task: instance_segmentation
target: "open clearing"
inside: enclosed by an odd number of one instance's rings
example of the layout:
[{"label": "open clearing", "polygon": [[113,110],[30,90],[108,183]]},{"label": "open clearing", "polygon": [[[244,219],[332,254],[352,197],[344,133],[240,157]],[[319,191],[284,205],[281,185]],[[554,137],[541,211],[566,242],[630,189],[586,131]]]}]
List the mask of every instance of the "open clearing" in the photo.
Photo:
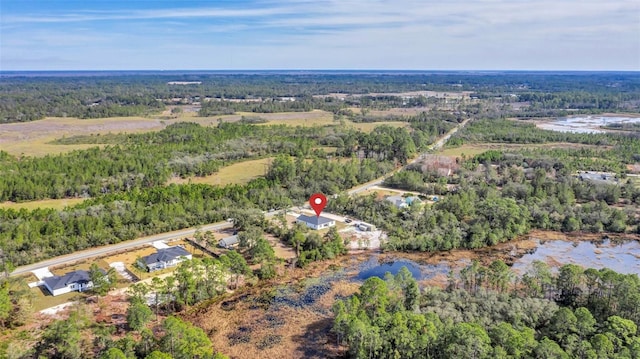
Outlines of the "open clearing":
[{"label": "open clearing", "polygon": [[84,144],[74,145],[62,145],[50,144],[50,142],[63,137],[69,137],[77,135],[128,132],[128,133],[158,130],[165,126],[162,120],[140,117],[111,117],[113,118],[93,119],[63,118],[48,118],[41,120],[29,122],[4,124],[0,125],[0,146],[3,150],[15,155],[41,156],[45,155],[71,151],[77,149],[83,149],[97,146]]},{"label": "open clearing", "polygon": [[[185,112],[174,118],[169,118],[159,115],[147,117],[134,116],[130,117],[115,117],[95,119],[89,119],[50,117],[36,121],[17,123],[0,124],[0,149],[16,156],[41,156],[61,153],[98,146],[94,144],[81,144],[65,145],[55,144],[51,142],[64,137],[81,135],[119,133],[137,133],[161,130],[171,124],[181,122],[195,122],[204,126],[215,125],[220,121],[229,122],[239,121],[244,116],[261,117],[268,121],[264,125],[306,126],[304,127],[336,125],[331,113],[319,110],[315,110],[308,112],[291,112],[266,114],[260,113],[246,113],[240,112],[233,115],[224,115],[208,117],[199,117],[196,112]],[[386,124],[398,127],[409,126],[403,122],[383,122],[355,124],[348,122],[352,127],[368,132],[379,125]]]},{"label": "open clearing", "polygon": [[214,185],[245,184],[251,180],[264,175],[273,158],[271,157],[261,159],[239,162],[222,168],[216,173],[209,176],[201,177],[178,178],[174,178],[169,181],[169,183],[183,184],[185,183],[206,184]]},{"label": "open clearing", "polygon": [[384,125],[390,126],[398,128],[404,128],[409,127],[410,124],[408,122],[390,121],[383,121],[379,122],[357,123],[348,122],[351,126],[359,130],[367,133],[373,131],[377,127]]},{"label": "open clearing", "polygon": [[253,113],[238,113],[246,116],[259,117],[267,120],[268,122],[259,125],[277,125],[298,126],[307,127],[332,125],[336,124],[331,113],[320,110],[314,110],[309,112],[273,113],[275,114]]},{"label": "open clearing", "polygon": [[217,124],[219,120],[230,122],[239,121],[243,115],[250,116],[259,116],[275,123],[282,121],[286,124],[292,120],[302,123],[306,121],[310,124],[319,121],[323,124],[329,124],[333,122],[331,114],[323,111],[262,114],[250,113],[240,113],[233,115],[224,115],[208,117],[199,117],[196,112],[185,112],[174,118],[167,118],[157,115],[146,117],[135,116],[131,117],[115,117],[95,119],[89,119],[50,117],[41,120],[19,123],[0,124],[0,149],[17,156],[41,156],[66,152],[79,149],[84,149],[97,146],[93,144],[61,145],[50,143],[57,139],[79,135],[120,133],[136,133],[160,130],[171,124],[181,122],[195,122],[204,126]]},{"label": "open clearing", "polygon": [[94,260],[90,260],[73,263],[74,264],[64,266],[54,267],[49,268],[51,272],[55,275],[61,276],[69,272],[77,270],[84,270],[89,271],[91,265],[95,263],[100,268],[105,270],[109,269],[108,263],[102,259],[96,259]]},{"label": "open clearing", "polygon": [[75,205],[84,201],[84,198],[66,198],[62,199],[50,199],[34,201],[15,203],[17,202],[0,202],[0,208],[5,209],[11,209],[20,210],[22,207],[28,210],[32,210],[38,208],[51,208],[57,210],[61,210],[66,207]]},{"label": "open clearing", "polygon": [[402,196],[406,194],[418,196],[422,194],[418,192],[398,189],[387,188],[379,186],[375,186],[357,194],[360,196],[367,196],[375,194],[377,199],[383,199],[388,196]]}]

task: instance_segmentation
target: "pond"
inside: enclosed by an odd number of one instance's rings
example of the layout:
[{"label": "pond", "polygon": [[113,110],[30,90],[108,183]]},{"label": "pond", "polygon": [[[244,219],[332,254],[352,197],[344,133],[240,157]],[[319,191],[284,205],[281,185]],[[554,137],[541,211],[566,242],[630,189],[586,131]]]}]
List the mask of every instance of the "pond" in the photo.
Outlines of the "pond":
[{"label": "pond", "polygon": [[594,268],[598,269],[606,267],[623,274],[635,274],[640,275],[640,242],[636,241],[631,241],[619,243],[615,243],[607,240],[600,242],[587,242],[589,241],[576,242],[561,240],[552,240],[550,241],[540,241],[537,247],[532,253],[526,254],[522,257],[516,260],[513,266],[513,270],[520,274],[524,273],[530,266],[533,261],[537,260],[545,262],[553,268],[559,267],[565,264],[576,264],[586,268]]},{"label": "pond", "polygon": [[431,279],[438,275],[445,275],[450,271],[450,266],[444,262],[436,265],[428,264],[422,265],[407,259],[399,259],[383,263],[379,263],[377,256],[372,256],[369,260],[361,265],[360,270],[357,276],[357,280],[365,280],[375,276],[383,279],[387,272],[396,275],[402,267],[406,267],[415,279],[420,280]]},{"label": "pond", "polygon": [[576,116],[560,118],[550,122],[546,122],[538,124],[538,128],[560,132],[587,133],[602,133],[607,132],[600,127],[617,123],[623,124],[626,123],[640,123],[640,117],[607,116],[602,116],[586,115],[584,116]]}]

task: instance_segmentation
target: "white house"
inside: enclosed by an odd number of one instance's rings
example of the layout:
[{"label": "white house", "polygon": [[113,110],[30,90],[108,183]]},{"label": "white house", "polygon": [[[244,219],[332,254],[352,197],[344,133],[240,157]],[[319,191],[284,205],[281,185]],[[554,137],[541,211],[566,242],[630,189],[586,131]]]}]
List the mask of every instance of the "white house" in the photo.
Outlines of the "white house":
[{"label": "white house", "polygon": [[138,260],[138,264],[149,272],[175,266],[184,260],[191,260],[193,255],[181,246],[174,246],[166,248],[157,249],[157,252]]},{"label": "white house", "polygon": [[385,199],[393,204],[397,207],[399,208],[403,208],[408,207],[408,204],[406,202],[404,197],[397,195],[393,196],[389,196],[385,198]]},{"label": "white house", "polygon": [[300,215],[296,220],[297,223],[302,223],[306,225],[306,226],[315,230],[318,230],[335,226],[335,220],[328,218],[320,216],[314,216]]},{"label": "white house", "polygon": [[419,203],[422,201],[417,197],[415,196],[405,197],[397,195],[395,196],[389,196],[385,198],[385,199],[393,204],[397,207],[400,208],[404,208],[408,207],[414,203]]},{"label": "white house", "polygon": [[84,270],[77,270],[67,273],[62,276],[57,276],[47,277],[42,280],[43,284],[48,291],[54,296],[60,295],[74,291],[82,292],[90,289],[93,287],[93,283],[90,278],[89,272]]}]

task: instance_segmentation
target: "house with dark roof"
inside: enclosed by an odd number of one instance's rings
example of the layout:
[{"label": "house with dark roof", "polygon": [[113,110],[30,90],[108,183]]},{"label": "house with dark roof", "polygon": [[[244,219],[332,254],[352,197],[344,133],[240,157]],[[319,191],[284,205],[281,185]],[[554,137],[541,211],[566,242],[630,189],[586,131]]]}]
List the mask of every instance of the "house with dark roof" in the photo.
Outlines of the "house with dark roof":
[{"label": "house with dark roof", "polygon": [[[55,276],[43,278],[42,282],[46,289],[54,296],[60,295],[74,291],[82,292],[90,289],[94,286],[88,271],[82,270],[76,270],[65,274],[62,276]],[[105,275],[107,274],[101,270]]]},{"label": "house with dark roof", "polygon": [[157,252],[139,259],[138,261],[138,265],[150,272],[170,267],[175,266],[184,260],[191,260],[193,255],[181,246],[174,246],[166,248],[157,249]]},{"label": "house with dark roof", "polygon": [[314,216],[300,215],[296,220],[297,223],[303,223],[308,227],[313,229],[318,230],[335,226],[335,220],[328,218],[320,216]]},{"label": "house with dark roof", "polygon": [[239,244],[239,240],[238,235],[235,235],[221,239],[218,243],[219,247],[229,249],[234,247],[238,245]]}]

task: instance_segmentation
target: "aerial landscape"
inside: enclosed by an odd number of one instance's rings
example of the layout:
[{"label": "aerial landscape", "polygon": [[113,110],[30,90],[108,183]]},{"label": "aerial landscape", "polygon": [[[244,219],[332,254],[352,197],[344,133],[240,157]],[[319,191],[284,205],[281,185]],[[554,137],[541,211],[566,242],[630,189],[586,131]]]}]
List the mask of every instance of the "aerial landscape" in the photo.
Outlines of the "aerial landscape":
[{"label": "aerial landscape", "polygon": [[293,358],[640,358],[640,43],[639,6],[630,1],[590,2],[503,1],[448,3],[422,2],[306,1],[72,2],[7,0],[0,9],[0,358],[196,359]]}]

